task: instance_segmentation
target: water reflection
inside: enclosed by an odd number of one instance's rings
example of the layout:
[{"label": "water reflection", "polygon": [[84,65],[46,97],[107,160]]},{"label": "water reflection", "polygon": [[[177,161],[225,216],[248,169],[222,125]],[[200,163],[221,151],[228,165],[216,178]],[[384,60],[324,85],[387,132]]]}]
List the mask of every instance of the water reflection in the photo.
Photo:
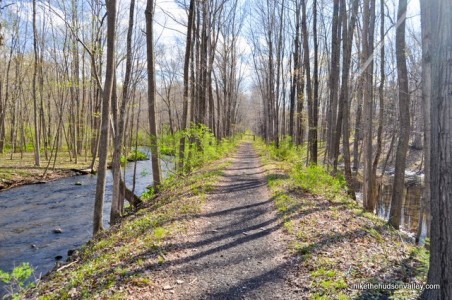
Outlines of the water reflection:
[{"label": "water reflection", "polygon": [[[420,224],[421,208],[428,206],[423,196],[423,192],[424,188],[421,181],[421,177],[417,178],[412,178],[405,184],[404,195],[404,202],[402,207],[401,224],[402,229],[410,233],[414,236],[417,234],[419,225]],[[377,183],[378,199],[376,209],[376,214],[382,218],[388,221],[390,211],[392,195],[392,190],[393,186],[391,177],[387,177]],[[422,242],[425,238],[427,234],[428,226],[427,220],[428,212],[424,210],[421,224],[420,241]],[[362,201],[362,187],[358,185],[358,194],[357,192],[358,199]]]}]

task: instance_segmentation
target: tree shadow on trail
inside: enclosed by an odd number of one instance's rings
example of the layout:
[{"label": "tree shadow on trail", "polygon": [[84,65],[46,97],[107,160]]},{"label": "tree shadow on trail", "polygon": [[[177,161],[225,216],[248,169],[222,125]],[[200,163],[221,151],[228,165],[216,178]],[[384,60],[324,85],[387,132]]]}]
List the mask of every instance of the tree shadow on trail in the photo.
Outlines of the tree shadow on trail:
[{"label": "tree shadow on trail", "polygon": [[264,296],[260,292],[259,295],[254,295],[256,290],[268,283],[272,283],[279,282],[282,287],[284,280],[287,273],[287,269],[291,266],[289,262],[285,262],[270,270],[260,275],[243,280],[225,290],[219,291],[206,295],[206,299],[216,300],[217,299],[244,299],[243,297],[247,296],[253,298],[260,299]]}]

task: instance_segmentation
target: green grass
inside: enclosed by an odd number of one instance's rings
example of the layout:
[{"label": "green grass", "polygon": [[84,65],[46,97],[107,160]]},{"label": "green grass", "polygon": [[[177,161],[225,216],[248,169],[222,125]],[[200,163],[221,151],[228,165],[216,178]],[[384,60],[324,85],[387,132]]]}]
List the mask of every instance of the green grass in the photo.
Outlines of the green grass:
[{"label": "green grass", "polygon": [[356,202],[348,197],[346,184],[343,175],[332,176],[325,167],[318,165],[305,166],[306,148],[291,145],[290,140],[284,139],[279,150],[273,145],[267,145],[261,140],[257,140],[254,144],[263,161],[268,183],[285,232],[289,238],[288,246],[294,255],[299,257],[298,274],[307,274],[297,284],[305,286],[308,291],[299,297],[313,299],[352,299],[360,297],[364,299],[378,299],[382,297],[393,299],[414,299],[420,292],[415,290],[377,291],[373,294],[368,291],[352,290],[352,284],[369,282],[386,283],[408,282],[425,283],[428,266],[428,251],[423,247],[416,247],[406,235],[386,225],[386,222],[375,215],[364,211]]},{"label": "green grass", "polygon": [[[35,292],[39,294],[39,299],[94,298],[122,299],[126,296],[122,288],[126,286],[132,287],[141,287],[149,285],[153,282],[152,270],[158,266],[166,263],[166,255],[168,251],[166,241],[174,236],[186,233],[188,221],[201,211],[202,207],[206,200],[206,193],[212,190],[223,170],[230,162],[227,158],[208,165],[213,159],[214,155],[204,156],[203,166],[199,166],[190,175],[180,176],[172,176],[163,182],[158,195],[150,193],[141,210],[124,218],[122,223],[97,236],[93,241],[81,248],[80,253],[75,264],[57,273],[53,273],[36,288]],[[239,140],[235,139],[233,143],[223,143],[222,158],[235,148]]]}]

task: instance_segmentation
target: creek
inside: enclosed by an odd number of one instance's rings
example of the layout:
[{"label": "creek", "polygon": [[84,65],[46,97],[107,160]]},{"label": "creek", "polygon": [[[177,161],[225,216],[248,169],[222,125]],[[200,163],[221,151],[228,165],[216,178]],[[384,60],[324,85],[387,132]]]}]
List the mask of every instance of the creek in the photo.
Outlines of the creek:
[{"label": "creek", "polygon": [[[404,196],[404,200],[402,208],[401,221],[401,226],[404,231],[415,237],[418,230],[421,209],[421,205],[427,205],[423,196],[424,187],[423,184],[423,174],[417,175],[411,172],[406,172]],[[378,181],[377,186],[377,199],[376,214],[382,218],[388,221],[390,211],[392,195],[393,180],[393,176],[389,175],[385,175],[383,179]],[[422,244],[427,235],[428,226],[427,219],[427,213],[429,212],[423,211],[423,219],[421,223],[420,240]],[[356,189],[358,201],[362,202],[362,187],[360,183]]]},{"label": "creek", "polygon": [[[14,267],[19,265],[23,262],[28,262],[35,270],[34,277],[38,278],[46,273],[54,267],[57,257],[62,261],[66,261],[68,250],[78,248],[90,240],[92,236],[94,199],[97,177],[93,175],[80,175],[60,179],[42,184],[27,185],[0,192],[0,269],[10,272]],[[152,175],[151,160],[137,162],[135,194],[141,195],[152,182]],[[112,179],[111,172],[107,172],[107,180],[104,205],[104,213],[103,218],[104,226],[108,228],[111,203]],[[126,184],[131,190],[134,166],[134,162],[126,164]],[[171,159],[164,159],[162,163],[163,178],[167,176],[170,171],[174,169]],[[0,299],[5,292],[4,285],[0,282]],[[62,233],[55,233],[54,229],[61,229]]]}]

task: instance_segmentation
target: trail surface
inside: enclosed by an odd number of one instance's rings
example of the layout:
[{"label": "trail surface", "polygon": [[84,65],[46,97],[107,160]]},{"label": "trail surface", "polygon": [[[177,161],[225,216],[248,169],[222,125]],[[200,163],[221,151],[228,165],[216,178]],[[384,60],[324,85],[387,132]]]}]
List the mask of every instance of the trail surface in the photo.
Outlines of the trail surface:
[{"label": "trail surface", "polygon": [[285,257],[286,247],[282,239],[281,224],[276,215],[274,205],[267,187],[264,172],[258,156],[250,143],[243,143],[233,158],[233,163],[226,170],[214,190],[208,194],[203,212],[193,221],[193,229],[185,236],[178,239],[175,251],[170,251],[161,270],[157,271],[155,283],[157,287],[149,298],[158,296],[159,299],[295,299],[300,297],[295,290],[287,285],[285,278],[290,264],[289,259]]}]

